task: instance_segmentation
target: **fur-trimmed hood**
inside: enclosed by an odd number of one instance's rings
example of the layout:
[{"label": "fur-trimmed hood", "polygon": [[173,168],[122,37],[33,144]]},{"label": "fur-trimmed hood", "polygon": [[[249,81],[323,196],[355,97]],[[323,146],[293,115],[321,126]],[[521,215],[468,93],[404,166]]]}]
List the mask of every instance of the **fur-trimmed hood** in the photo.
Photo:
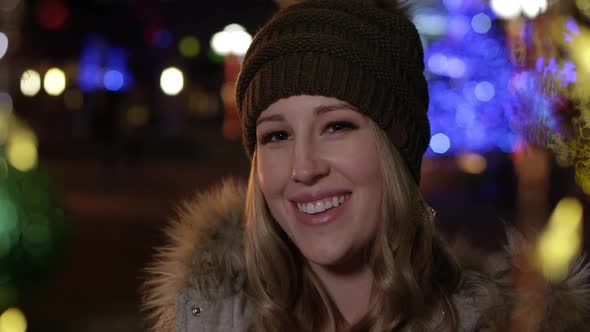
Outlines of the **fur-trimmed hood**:
[{"label": "fur-trimmed hood", "polygon": [[[231,178],[208,191],[200,194],[181,205],[176,218],[166,226],[167,243],[164,247],[157,249],[154,260],[147,268],[147,279],[142,288],[142,306],[147,314],[153,331],[189,331],[178,325],[184,309],[177,306],[189,305],[187,311],[198,317],[202,309],[196,306],[191,307],[186,294],[198,294],[208,301],[228,301],[243,293],[245,278],[242,238],[245,184]],[[461,286],[457,291],[456,302],[461,319],[472,320],[463,331],[515,331],[578,332],[590,330],[590,269],[580,258],[569,275],[561,284],[552,285],[534,275],[533,279],[523,279],[524,272],[518,258],[527,246],[524,238],[513,232],[509,232],[509,242],[506,252],[495,255],[486,256],[486,263],[475,269],[464,270]],[[232,322],[220,322],[212,327],[232,323],[233,328],[216,328],[215,331],[231,331],[244,330],[234,327],[247,320],[249,309],[242,295],[238,301],[216,307],[231,312]],[[521,321],[532,321],[529,325],[515,325]],[[526,285],[527,280],[535,280],[535,285]],[[527,319],[521,320],[519,315],[528,315]],[[228,319],[217,317],[215,322]]]}]

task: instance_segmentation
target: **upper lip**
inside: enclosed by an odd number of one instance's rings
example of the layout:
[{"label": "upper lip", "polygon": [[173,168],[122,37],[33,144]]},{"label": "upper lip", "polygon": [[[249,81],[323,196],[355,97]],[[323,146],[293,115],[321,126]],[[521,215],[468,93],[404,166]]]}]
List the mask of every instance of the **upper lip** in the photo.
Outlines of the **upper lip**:
[{"label": "upper lip", "polygon": [[348,190],[338,189],[336,190],[327,190],[311,192],[303,193],[298,194],[291,197],[290,196],[290,200],[296,203],[305,203],[312,202],[324,199],[330,197],[346,195],[352,192]]}]

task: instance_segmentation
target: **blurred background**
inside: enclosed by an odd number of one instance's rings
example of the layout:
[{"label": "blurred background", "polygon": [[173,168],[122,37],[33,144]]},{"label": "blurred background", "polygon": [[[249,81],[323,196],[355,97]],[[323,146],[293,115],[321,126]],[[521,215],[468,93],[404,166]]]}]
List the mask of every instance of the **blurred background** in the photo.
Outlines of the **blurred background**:
[{"label": "blurred background", "polygon": [[[162,229],[181,201],[229,176],[246,178],[250,164],[242,150],[233,89],[242,57],[257,29],[281,6],[290,4],[290,0],[222,0],[213,2],[177,0],[0,0],[0,332],[48,331],[144,331],[146,327],[139,309],[139,287],[154,247],[165,244]],[[413,19],[421,35],[425,50],[426,75],[430,83],[430,116],[432,137],[424,163],[421,187],[428,202],[438,211],[438,227],[462,259],[474,261],[474,252],[497,250],[505,238],[503,229],[510,224],[531,235],[535,264],[547,277],[559,280],[572,257],[584,250],[585,218],[590,186],[590,0],[423,0],[411,2]]]}]

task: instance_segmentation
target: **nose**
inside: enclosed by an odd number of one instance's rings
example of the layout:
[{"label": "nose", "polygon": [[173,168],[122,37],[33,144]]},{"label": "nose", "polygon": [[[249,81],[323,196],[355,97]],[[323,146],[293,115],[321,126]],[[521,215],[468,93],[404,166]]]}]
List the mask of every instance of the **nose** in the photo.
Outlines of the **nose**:
[{"label": "nose", "polygon": [[321,178],[325,176],[329,173],[329,164],[321,155],[318,151],[319,150],[317,146],[312,140],[305,138],[295,143],[295,147],[293,151],[293,162],[291,178],[296,182],[311,184],[316,182]]}]

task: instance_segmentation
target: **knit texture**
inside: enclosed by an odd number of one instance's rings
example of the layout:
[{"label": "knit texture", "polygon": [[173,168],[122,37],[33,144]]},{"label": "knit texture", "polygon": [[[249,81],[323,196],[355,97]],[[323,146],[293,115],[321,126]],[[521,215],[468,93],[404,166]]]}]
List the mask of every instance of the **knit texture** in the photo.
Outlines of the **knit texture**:
[{"label": "knit texture", "polygon": [[430,138],[430,126],[426,115],[429,101],[427,84],[423,75],[424,66],[422,45],[416,28],[401,9],[383,10],[372,5],[366,0],[307,0],[281,10],[257,33],[245,57],[238,81],[236,95],[243,136],[243,142],[247,153],[251,157],[256,146],[256,120],[262,111],[279,99],[297,95],[319,95],[337,98],[347,102],[377,123],[388,135],[401,154],[415,179],[419,184],[421,162]]}]

